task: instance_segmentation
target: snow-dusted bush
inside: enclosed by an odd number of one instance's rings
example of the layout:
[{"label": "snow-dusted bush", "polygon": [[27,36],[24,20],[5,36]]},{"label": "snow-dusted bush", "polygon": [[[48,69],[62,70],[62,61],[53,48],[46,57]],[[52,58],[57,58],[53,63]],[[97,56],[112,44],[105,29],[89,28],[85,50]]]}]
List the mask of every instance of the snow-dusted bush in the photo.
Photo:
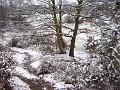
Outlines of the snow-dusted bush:
[{"label": "snow-dusted bush", "polygon": [[75,90],[79,89],[79,90],[83,88],[87,85],[87,80],[88,82],[87,78],[90,77],[90,71],[89,73],[90,67],[89,69],[90,66],[89,65],[91,64],[83,62],[79,62],[79,63],[75,61],[71,61],[69,62],[61,62],[57,63],[57,71],[54,75],[56,76],[54,78],[65,82],[65,84],[72,84],[74,86]]},{"label": "snow-dusted bush", "polygon": [[5,21],[1,22],[0,23],[0,28],[2,28],[6,26],[6,25]]},{"label": "snow-dusted bush", "polygon": [[10,78],[10,74],[9,69],[12,65],[15,65],[15,62],[13,61],[12,54],[13,54],[10,50],[9,52],[9,48],[6,52],[6,50],[4,51],[5,50],[2,51],[1,49],[0,54],[0,81],[1,79],[0,83],[1,85],[5,85],[3,84],[7,81],[6,80]]},{"label": "snow-dusted bush", "polygon": [[[117,20],[117,16],[119,16],[120,15],[115,14],[113,10],[112,10],[113,8],[109,6],[110,7],[106,7],[106,4],[104,8],[102,7],[104,6],[100,6],[99,9],[95,9],[99,12],[97,13],[101,12],[102,15],[96,14],[100,17],[96,17],[94,18],[98,18],[96,25],[99,26],[99,27],[101,31],[99,34],[101,35],[101,38],[97,40],[98,43],[96,44],[98,45],[95,50],[95,53],[92,53],[99,55],[99,60],[100,60],[98,64],[99,68],[101,66],[102,69],[96,73],[92,75],[88,84],[91,87],[97,88],[101,90],[101,89],[108,90],[119,90],[120,86],[119,84],[120,82],[120,56],[119,52],[120,46],[120,32],[119,25],[116,20]],[[96,39],[95,41],[94,38],[90,38],[88,41],[87,46],[88,47],[95,44],[96,43]],[[90,51],[92,50],[90,48],[86,48]]]},{"label": "snow-dusted bush", "polygon": [[8,46],[12,47],[23,48],[37,50],[42,51],[43,54],[50,54],[55,53],[56,46],[55,41],[53,38],[53,36],[49,36],[45,37],[39,33],[30,31],[29,33],[25,33],[21,34],[23,33],[17,33],[16,35],[16,33],[12,35],[12,39],[10,40],[8,44],[10,44]]},{"label": "snow-dusted bush", "polygon": [[4,46],[0,43],[0,51],[5,50],[6,47]]},{"label": "snow-dusted bush", "polygon": [[96,52],[100,42],[100,40],[94,40],[94,38],[93,37],[89,37],[86,44],[85,45],[85,49],[89,51],[91,53],[95,53]]},{"label": "snow-dusted bush", "polygon": [[68,14],[64,14],[62,17],[63,21],[63,23],[74,23],[75,21],[75,20],[74,16]]},{"label": "snow-dusted bush", "polygon": [[26,21],[25,17],[23,17],[23,16],[19,14],[20,15],[12,15],[12,17],[9,16],[10,20],[15,21],[14,24],[22,23],[24,23],[20,21]]},{"label": "snow-dusted bush", "polygon": [[8,80],[7,81],[4,87],[5,90],[31,90],[27,83],[23,82],[19,77],[14,76],[12,77]]},{"label": "snow-dusted bush", "polygon": [[[120,86],[119,88],[120,78],[120,56],[119,52],[120,46],[120,41],[119,36],[120,38],[120,32],[116,24],[115,23],[111,23],[113,24],[110,24],[110,26],[105,26],[101,28],[101,37],[102,37],[99,41],[98,39],[99,43],[98,41],[98,46],[95,50],[96,54],[100,56],[99,57],[100,61],[98,66],[101,65],[102,65],[102,71],[101,71],[97,73],[92,76],[89,84],[91,84],[89,85],[95,88],[103,89],[104,88],[106,90],[119,90]],[[94,39],[93,39],[89,42],[88,47],[89,47],[95,43]],[[113,25],[115,27],[109,27]],[[91,51],[91,49],[88,50]],[[95,54],[94,52],[93,54]]]},{"label": "snow-dusted bush", "polygon": [[44,59],[44,60],[41,64],[40,62],[39,69],[36,69],[40,72],[43,72],[40,74],[45,74],[46,72],[48,73],[52,73],[55,80],[59,80],[65,82],[65,84],[70,84],[74,85],[75,89],[79,89],[84,88],[87,84],[88,81],[87,78],[90,77],[90,67],[89,69],[90,65],[90,62],[83,62],[85,61],[81,62],[83,61],[78,62],[72,58],[65,58],[69,56],[65,55],[65,57],[63,56],[56,56],[58,55],[54,56]]},{"label": "snow-dusted bush", "polygon": [[52,73],[56,71],[56,67],[49,62],[45,61],[42,61],[37,71],[37,73],[38,75],[43,74],[48,74]]},{"label": "snow-dusted bush", "polygon": [[[96,73],[92,75],[91,80],[90,78],[90,83],[89,83],[91,87],[102,89],[104,88],[106,90],[119,90],[120,86],[119,88],[120,78],[120,56],[119,51],[120,47],[118,46],[120,46],[120,42],[119,37],[120,37],[119,30],[117,29],[115,30],[111,29],[107,29],[107,31],[105,27],[104,32],[103,30],[101,34],[102,36],[102,37],[99,41],[97,45],[98,45],[94,50],[95,53],[91,53],[94,54],[100,55],[99,56],[100,61],[98,66],[101,65],[102,65],[102,71]],[[89,42],[87,47],[91,47],[90,46],[95,44],[96,43],[94,39],[92,39],[91,42]],[[87,48],[90,52],[91,52],[91,48]]]},{"label": "snow-dusted bush", "polygon": [[[62,22],[65,23],[75,23],[75,16],[74,15],[64,14],[62,17]],[[79,24],[82,24],[85,20],[85,18],[80,18],[79,20]]]},{"label": "snow-dusted bush", "polygon": [[3,68],[7,68],[13,64],[14,64],[13,60],[12,59],[12,52],[8,52],[4,51],[2,52],[0,52],[0,67]]}]

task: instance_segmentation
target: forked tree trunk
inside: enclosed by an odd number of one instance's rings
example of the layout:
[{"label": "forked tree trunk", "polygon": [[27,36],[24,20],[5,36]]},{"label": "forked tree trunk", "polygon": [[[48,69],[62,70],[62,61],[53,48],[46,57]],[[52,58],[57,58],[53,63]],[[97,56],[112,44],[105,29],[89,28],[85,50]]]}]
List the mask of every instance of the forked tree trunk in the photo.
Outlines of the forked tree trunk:
[{"label": "forked tree trunk", "polygon": [[[65,50],[65,48],[66,46],[62,36],[62,33],[61,20],[62,22],[61,17],[61,10],[59,10],[59,18],[57,18],[57,8],[56,10],[55,0],[51,0],[52,4],[53,13],[53,17],[55,26],[57,41],[57,46],[59,50],[60,55],[61,54],[66,53]],[[61,5],[60,4],[59,9],[61,9]]]},{"label": "forked tree trunk", "polygon": [[77,34],[79,23],[80,12],[82,7],[81,5],[83,2],[83,0],[79,0],[81,1],[78,1],[77,12],[76,10],[75,21],[75,25],[73,34],[71,42],[70,49],[69,56],[74,57],[74,54],[75,42]]}]

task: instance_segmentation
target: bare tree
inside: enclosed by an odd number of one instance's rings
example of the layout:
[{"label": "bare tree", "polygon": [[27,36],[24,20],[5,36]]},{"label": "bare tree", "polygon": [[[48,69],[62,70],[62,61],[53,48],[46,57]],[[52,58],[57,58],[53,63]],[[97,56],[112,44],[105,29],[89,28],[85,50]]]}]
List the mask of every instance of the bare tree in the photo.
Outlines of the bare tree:
[{"label": "bare tree", "polygon": [[75,21],[75,25],[72,38],[70,48],[69,56],[75,57],[74,56],[74,52],[75,42],[77,34],[79,22],[80,12],[82,8],[82,6],[83,0],[77,0],[78,4],[76,7]]},{"label": "bare tree", "polygon": [[59,10],[58,15],[59,13],[58,19],[57,16],[57,11],[56,13],[57,9],[56,4],[55,5],[55,0],[51,0],[52,7],[53,11],[53,17],[55,28],[57,39],[57,44],[59,49],[59,53],[63,54],[64,52],[65,54],[65,43],[62,36],[62,24],[61,26],[62,21],[61,10],[62,1],[60,0],[59,1],[59,8],[58,6]]}]

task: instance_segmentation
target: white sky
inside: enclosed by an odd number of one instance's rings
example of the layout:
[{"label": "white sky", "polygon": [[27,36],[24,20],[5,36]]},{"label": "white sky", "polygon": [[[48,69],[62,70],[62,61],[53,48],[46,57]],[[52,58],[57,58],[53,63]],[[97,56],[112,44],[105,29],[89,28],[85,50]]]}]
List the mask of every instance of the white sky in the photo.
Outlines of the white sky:
[{"label": "white sky", "polygon": [[76,2],[78,0],[68,0],[66,1],[72,2]]},{"label": "white sky", "polygon": [[[76,2],[78,0],[66,0],[69,2]],[[37,0],[33,0],[34,3],[37,4]]]}]

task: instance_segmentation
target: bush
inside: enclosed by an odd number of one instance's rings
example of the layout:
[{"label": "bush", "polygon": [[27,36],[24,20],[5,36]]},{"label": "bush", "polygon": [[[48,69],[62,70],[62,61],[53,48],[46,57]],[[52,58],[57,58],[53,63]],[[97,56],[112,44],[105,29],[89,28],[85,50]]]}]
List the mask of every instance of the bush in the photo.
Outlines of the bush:
[{"label": "bush", "polygon": [[[120,76],[119,71],[120,73],[120,62],[119,64],[120,60],[119,49],[120,43],[119,43],[120,41],[119,36],[120,38],[119,29],[116,28],[116,30],[107,28],[104,28],[102,31],[101,36],[103,37],[99,40],[98,45],[99,46],[95,49],[95,53],[93,53],[93,54],[97,53],[95,54],[99,55],[99,57],[100,61],[98,67],[101,65],[102,65],[102,70],[97,73],[93,74],[93,75],[90,80],[90,86],[92,86],[92,87],[100,89],[100,90],[104,88],[106,90],[119,90]],[[89,40],[88,41],[87,47],[89,47],[95,43],[95,40],[92,38],[93,39]],[[91,48],[86,48],[90,51],[88,52],[91,52]]]},{"label": "bush", "polygon": [[4,85],[6,81],[10,78],[11,74],[10,76],[9,68],[14,65],[15,65],[17,64],[13,61],[12,54],[14,54],[10,51],[1,51],[0,54],[0,81],[1,79],[0,84],[3,86]]},{"label": "bush", "polygon": [[0,28],[4,28],[6,25],[5,21],[1,22],[0,23]]},{"label": "bush", "polygon": [[42,61],[38,69],[37,70],[37,74],[39,75],[48,74],[52,73],[56,71],[56,67],[49,62],[47,61]]},{"label": "bush", "polygon": [[65,13],[62,17],[63,19],[63,23],[75,23],[75,19],[74,16],[66,14]]}]

